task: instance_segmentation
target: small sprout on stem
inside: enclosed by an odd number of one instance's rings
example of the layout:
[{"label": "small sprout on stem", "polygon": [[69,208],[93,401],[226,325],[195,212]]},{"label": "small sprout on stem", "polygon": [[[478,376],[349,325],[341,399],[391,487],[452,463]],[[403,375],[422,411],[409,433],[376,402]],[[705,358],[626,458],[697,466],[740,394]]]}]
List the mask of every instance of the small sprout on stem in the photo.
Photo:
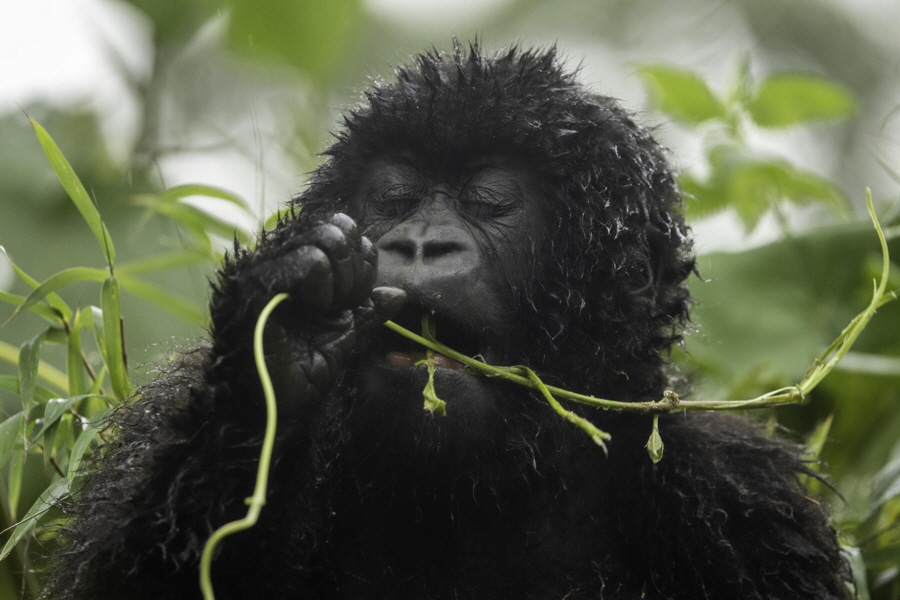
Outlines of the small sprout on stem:
[{"label": "small sprout on stem", "polygon": [[435,368],[434,351],[430,349],[426,349],[426,358],[416,363],[417,366],[422,364],[426,365],[428,372],[428,380],[423,390],[424,404],[424,409],[437,416],[446,416],[446,402],[440,399],[437,395],[434,386],[434,376]]},{"label": "small sprout on stem", "polygon": [[662,459],[664,450],[664,444],[660,434],[658,425],[659,415],[654,415],[653,420],[652,432],[646,446],[649,455],[653,463],[657,463]]}]

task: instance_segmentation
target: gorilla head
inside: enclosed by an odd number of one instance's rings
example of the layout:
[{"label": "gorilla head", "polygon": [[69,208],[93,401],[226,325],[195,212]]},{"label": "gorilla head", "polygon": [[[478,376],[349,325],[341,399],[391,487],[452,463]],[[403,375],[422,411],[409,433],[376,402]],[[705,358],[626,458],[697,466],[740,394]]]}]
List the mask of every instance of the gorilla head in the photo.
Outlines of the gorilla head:
[{"label": "gorilla head", "polygon": [[450,56],[434,53],[418,56],[415,68],[398,68],[396,82],[378,85],[367,93],[365,102],[345,116],[344,127],[299,203],[307,210],[325,213],[339,209],[356,218],[379,249],[379,284],[401,287],[410,295],[408,312],[435,311],[439,339],[471,355],[480,354],[494,364],[526,364],[551,375],[565,373],[564,384],[572,389],[624,399],[658,399],[665,384],[659,353],[671,344],[687,311],[688,297],[683,281],[693,268],[687,231],[680,215],[678,193],[658,145],[612,99],[587,93],[559,63],[554,52],[508,50],[488,59],[475,47],[466,52],[457,45]]}]

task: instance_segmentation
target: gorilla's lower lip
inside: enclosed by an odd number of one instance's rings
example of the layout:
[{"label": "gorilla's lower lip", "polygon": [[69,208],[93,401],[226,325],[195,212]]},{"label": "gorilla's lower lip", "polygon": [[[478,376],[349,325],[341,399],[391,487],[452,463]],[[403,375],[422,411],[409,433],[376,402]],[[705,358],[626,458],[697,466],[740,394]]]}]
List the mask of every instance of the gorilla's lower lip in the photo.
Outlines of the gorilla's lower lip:
[{"label": "gorilla's lower lip", "polygon": [[[397,351],[387,352],[386,359],[389,364],[396,367],[412,368],[420,361],[425,360],[426,356],[424,352],[411,352],[409,353]],[[460,362],[439,353],[434,353],[434,358],[435,366],[456,370],[462,370],[464,366]]]}]

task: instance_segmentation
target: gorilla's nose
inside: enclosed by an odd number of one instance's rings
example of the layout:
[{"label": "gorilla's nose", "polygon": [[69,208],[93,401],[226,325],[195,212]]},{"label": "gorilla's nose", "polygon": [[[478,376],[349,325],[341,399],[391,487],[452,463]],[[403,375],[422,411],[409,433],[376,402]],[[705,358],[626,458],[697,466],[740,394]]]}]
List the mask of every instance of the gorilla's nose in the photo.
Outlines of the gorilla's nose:
[{"label": "gorilla's nose", "polygon": [[431,220],[424,218],[413,218],[398,225],[383,236],[376,244],[379,252],[377,284],[453,296],[465,293],[464,286],[473,285],[477,282],[481,268],[481,259],[475,241],[467,230],[449,220]]}]

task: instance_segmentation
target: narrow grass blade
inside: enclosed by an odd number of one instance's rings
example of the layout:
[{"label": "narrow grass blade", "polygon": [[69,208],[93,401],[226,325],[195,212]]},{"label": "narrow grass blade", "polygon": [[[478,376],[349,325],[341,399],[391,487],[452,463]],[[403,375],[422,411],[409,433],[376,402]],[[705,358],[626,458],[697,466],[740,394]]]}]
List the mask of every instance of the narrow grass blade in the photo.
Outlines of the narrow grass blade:
[{"label": "narrow grass blade", "polygon": [[87,387],[81,347],[81,314],[79,308],[71,321],[68,333],[66,364],[68,387],[69,394],[74,395],[82,394],[86,391]]},{"label": "narrow grass blade", "polygon": [[[66,320],[70,319],[72,312],[68,305],[55,293],[46,295],[46,299],[51,308],[56,310]],[[4,247],[0,246],[0,251],[4,254],[18,276],[26,283],[33,288],[38,288],[39,282],[23,271],[12,259],[6,252]],[[58,324],[60,321],[58,315],[53,322]],[[16,302],[18,305],[20,302]]]},{"label": "narrow grass blade", "polygon": [[115,252],[111,238],[100,216],[99,212],[79,179],[70,164],[46,130],[36,121],[29,117],[31,123],[42,147],[61,183],[86,222],[100,245],[108,264],[114,264]]},{"label": "narrow grass blade", "polygon": [[65,412],[75,404],[84,399],[96,396],[92,394],[86,394],[82,395],[67,398],[59,398],[51,399],[45,406],[43,421],[38,431],[30,436],[33,443],[38,439],[54,424],[60,419]]},{"label": "narrow grass blade", "polygon": [[105,425],[105,419],[112,409],[106,409],[94,415],[90,422],[77,438],[71,450],[67,474],[67,479],[71,482],[77,474],[80,465],[84,455],[92,442]]},{"label": "narrow grass blade", "polygon": [[123,343],[123,337],[120,307],[120,296],[118,282],[114,277],[110,277],[104,281],[102,289],[103,335],[105,340],[106,356],[106,363],[109,369],[111,383],[115,397],[119,400],[123,400],[131,395],[131,386],[128,378],[126,360]]},{"label": "narrow grass blade", "polygon": [[19,411],[5,420],[0,425],[0,469],[4,466],[9,458],[14,448],[19,435],[22,431],[24,419],[24,411]]},{"label": "narrow grass blade", "polygon": [[15,310],[13,314],[8,320],[10,320],[54,292],[70,284],[81,281],[104,281],[109,275],[106,270],[87,267],[73,267],[59,272],[48,278],[29,294],[26,298]]},{"label": "narrow grass blade", "polygon": [[69,480],[62,478],[49,486],[41,495],[18,524],[0,553],[0,560],[6,558],[18,542],[23,539],[25,535],[32,531],[41,516],[69,492]]},{"label": "narrow grass blade", "polygon": [[248,206],[246,201],[236,194],[224,189],[212,186],[200,184],[185,184],[168,189],[159,195],[159,200],[163,202],[175,202],[183,198],[193,196],[202,196],[216,198],[224,200],[234,204],[246,210]]},{"label": "narrow grass blade", "polygon": [[41,346],[47,334],[47,329],[23,343],[20,348],[18,365],[19,371],[19,375],[20,395],[24,411],[27,414],[34,401],[34,393],[40,360],[40,354]]}]

